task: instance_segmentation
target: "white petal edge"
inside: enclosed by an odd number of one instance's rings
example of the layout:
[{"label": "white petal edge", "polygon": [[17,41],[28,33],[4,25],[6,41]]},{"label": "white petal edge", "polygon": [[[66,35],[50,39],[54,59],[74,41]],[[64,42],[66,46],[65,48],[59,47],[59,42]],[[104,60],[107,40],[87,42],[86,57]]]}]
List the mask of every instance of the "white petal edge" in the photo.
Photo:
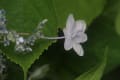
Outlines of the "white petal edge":
[{"label": "white petal edge", "polygon": [[79,44],[74,43],[73,46],[73,48],[77,55],[82,56],[84,56],[84,51],[81,45]]}]

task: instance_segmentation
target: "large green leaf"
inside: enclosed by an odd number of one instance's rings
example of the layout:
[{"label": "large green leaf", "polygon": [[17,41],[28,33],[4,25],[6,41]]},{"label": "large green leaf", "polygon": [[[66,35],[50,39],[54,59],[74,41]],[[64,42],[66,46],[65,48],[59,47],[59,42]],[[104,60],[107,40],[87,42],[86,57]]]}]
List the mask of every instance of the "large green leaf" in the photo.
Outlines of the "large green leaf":
[{"label": "large green leaf", "polygon": [[109,52],[110,52],[108,58],[109,59],[108,64],[106,70],[107,72],[119,66],[120,66],[120,35],[119,37],[120,33],[119,35],[120,31],[120,25],[119,27],[120,23],[119,25],[120,17],[120,10],[119,9],[120,5],[120,1],[119,0],[113,1],[115,0],[111,0],[111,6],[114,2],[114,6],[113,7],[109,7],[109,13],[106,14],[112,14],[112,16],[110,15],[108,15],[106,20],[109,20],[106,22],[111,24],[106,26],[109,26],[109,28],[107,27],[105,28],[109,30],[106,31],[109,32],[106,36],[110,35],[109,36],[109,38],[107,37],[109,45],[111,49]]},{"label": "large green leaf", "polygon": [[98,1],[94,0],[89,0],[91,1],[87,0],[75,0],[77,1],[71,0],[53,0],[53,3],[56,14],[56,16],[59,28],[60,27],[64,27],[65,25],[66,19],[69,13],[73,13],[77,19],[84,19],[88,24],[92,22],[92,20],[96,18],[101,12],[104,7],[104,5],[106,1],[107,0],[96,0]]},{"label": "large green leaf", "polygon": [[[52,80],[57,80],[56,79],[56,75],[58,77],[57,79],[60,80],[73,80],[75,76],[82,73],[83,75],[85,71],[85,75],[89,69],[90,67],[90,71],[88,72],[91,72],[91,65],[92,67],[96,64],[93,63],[99,64],[98,59],[100,59],[104,57],[103,54],[103,52],[105,48],[105,46],[109,46],[110,49],[108,51],[108,64],[106,69],[109,70],[119,65],[120,63],[120,56],[119,52],[120,44],[120,39],[116,32],[115,27],[115,21],[117,12],[119,7],[118,6],[118,1],[117,1],[113,3],[113,0],[110,0],[105,8],[104,13],[100,15],[97,19],[95,19],[91,26],[91,27],[88,28],[87,33],[89,38],[88,39],[87,45],[84,46],[85,50],[85,56],[83,57],[76,57],[75,55],[71,54],[67,54],[67,57],[65,54],[63,51],[59,51],[60,47],[56,46],[53,48],[52,52],[49,51],[45,54],[49,53],[47,57],[48,61],[47,64],[48,62],[52,62],[56,65],[60,66],[54,69],[56,69],[55,75],[55,79],[53,77]],[[98,78],[101,77],[102,73],[101,66],[97,66],[97,69],[93,68],[92,70],[96,72],[96,69],[99,73],[99,67],[101,71],[101,73],[98,77]],[[46,61],[45,57],[43,57],[42,61]],[[59,53],[59,56],[55,55],[57,53]],[[63,53],[64,55],[61,56],[61,53]],[[54,55],[51,53],[56,53]],[[64,45],[59,45],[62,46]],[[53,50],[55,49],[56,51]],[[102,68],[103,70],[103,65]],[[88,75],[91,76],[93,75]]]},{"label": "large green leaf", "polygon": [[96,42],[99,41],[99,43],[97,44],[105,45],[103,46],[108,45],[110,49],[109,48],[108,54],[109,52],[108,57],[108,61],[106,71],[107,72],[115,68],[120,65],[120,53],[119,55],[120,49],[120,37],[117,32],[118,30],[116,32],[116,20],[118,13],[120,5],[120,1],[119,0],[113,1],[115,0],[109,0],[107,4],[107,6],[105,10],[104,11],[103,15],[100,16],[98,21],[95,22],[94,26],[98,26],[100,28],[95,28],[98,33],[95,35],[99,37],[96,37]]},{"label": "large green leaf", "polygon": [[[114,68],[119,65],[120,65],[120,53],[119,55],[120,49],[120,38],[118,34],[116,33],[115,24],[115,23],[117,12],[119,8],[119,0],[113,1],[115,0],[108,0],[108,2],[104,10],[104,13],[100,15],[97,19],[95,19],[91,26],[92,27],[89,27],[87,31],[88,37],[88,41],[84,47],[85,52],[85,56],[84,57],[80,57],[76,56],[74,52],[69,52],[69,54],[65,54],[64,51],[63,51],[59,49],[63,47],[54,46],[54,47],[50,53],[50,51],[46,52],[46,56],[42,56],[41,63],[44,61],[46,62],[44,63],[49,63],[54,64],[55,67],[52,68],[55,69],[55,70],[53,74],[51,73],[53,75],[51,80],[72,80],[77,76],[81,74],[87,73],[87,72],[89,69],[91,73],[91,67],[93,67],[97,64],[99,63],[99,59],[103,58],[103,52],[105,48],[105,46],[107,46],[109,47],[108,54],[108,61],[106,70],[108,71]],[[97,66],[97,69],[93,68],[99,72],[99,67],[101,66]],[[101,77],[101,73],[98,77],[98,78]],[[64,45],[59,45],[62,46]],[[90,76],[92,76],[91,74]],[[50,54],[47,54],[48,53]]]},{"label": "large green leaf", "polygon": [[[66,19],[69,13],[73,13],[77,19],[80,18],[86,20],[88,24],[92,22],[92,20],[98,16],[101,13],[105,3],[105,0],[90,0],[92,1],[86,0],[75,0],[77,1],[71,0],[0,0],[0,8],[2,8],[6,10],[7,14],[7,18],[8,22],[7,25],[8,29],[13,29],[17,31],[18,32],[27,32],[31,33],[36,26],[37,26],[38,22],[45,18],[46,18],[49,20],[45,27],[44,32],[47,36],[56,36],[58,27],[64,27],[65,25]],[[20,54],[16,54],[16,53],[14,50],[14,45],[12,45],[8,47],[3,47],[1,44],[0,46],[3,51],[10,60],[18,64],[23,68],[24,72],[25,75],[27,71],[31,65],[35,60],[39,58],[39,57],[45,49],[47,49],[50,44],[51,46],[52,41],[42,40],[39,41],[35,43],[37,44],[33,47],[33,52],[29,54],[24,55]],[[94,7],[95,6],[97,7]]]},{"label": "large green leaf", "polygon": [[98,62],[96,66],[92,68],[88,71],[84,73],[74,80],[101,80],[101,78],[103,74],[106,64],[107,56],[106,56],[108,52],[108,48],[107,47],[105,48],[104,57],[101,58],[101,62],[100,63]]},{"label": "large green leaf", "polygon": [[120,35],[120,12],[119,10],[118,15],[116,21],[116,30],[119,35]]}]

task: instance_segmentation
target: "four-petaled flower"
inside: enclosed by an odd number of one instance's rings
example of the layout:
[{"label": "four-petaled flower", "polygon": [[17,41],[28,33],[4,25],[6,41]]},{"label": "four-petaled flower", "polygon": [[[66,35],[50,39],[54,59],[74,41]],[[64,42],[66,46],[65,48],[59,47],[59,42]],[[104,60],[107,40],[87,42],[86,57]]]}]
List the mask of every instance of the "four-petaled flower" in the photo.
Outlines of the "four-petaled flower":
[{"label": "four-petaled flower", "polygon": [[84,51],[80,43],[83,43],[87,41],[87,35],[85,33],[86,28],[86,24],[85,21],[81,20],[79,20],[75,21],[73,16],[71,13],[68,17],[66,25],[66,28],[63,29],[64,34],[65,38],[64,47],[66,51],[67,51],[73,48],[76,53],[80,56],[83,56],[84,55]]}]

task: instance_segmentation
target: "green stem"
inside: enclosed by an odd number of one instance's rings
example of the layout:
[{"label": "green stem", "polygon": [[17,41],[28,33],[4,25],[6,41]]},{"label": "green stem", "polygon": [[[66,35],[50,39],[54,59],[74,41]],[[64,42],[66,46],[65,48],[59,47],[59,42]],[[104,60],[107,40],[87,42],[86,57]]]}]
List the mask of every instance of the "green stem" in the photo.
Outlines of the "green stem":
[{"label": "green stem", "polygon": [[51,40],[49,39],[53,40],[56,39],[54,40],[59,39],[64,39],[65,37],[64,36],[60,37],[50,37],[42,36],[41,39],[47,39]]},{"label": "green stem", "polygon": [[24,71],[24,80],[27,80],[27,71]]}]

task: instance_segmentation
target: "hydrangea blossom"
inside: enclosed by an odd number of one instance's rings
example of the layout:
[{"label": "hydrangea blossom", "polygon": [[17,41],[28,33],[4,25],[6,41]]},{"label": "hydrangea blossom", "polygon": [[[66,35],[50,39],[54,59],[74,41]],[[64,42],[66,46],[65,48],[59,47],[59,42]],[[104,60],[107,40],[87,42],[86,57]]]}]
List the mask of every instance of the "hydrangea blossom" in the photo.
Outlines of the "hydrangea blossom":
[{"label": "hydrangea blossom", "polygon": [[46,36],[43,34],[43,30],[42,30],[45,25],[45,24],[48,20],[49,19],[45,19],[39,23],[37,27],[34,31],[35,32],[31,34],[33,35],[30,35],[27,39],[23,39],[25,38],[18,35],[22,35],[25,34],[29,35],[29,33],[16,33],[18,32],[11,30],[13,31],[8,31],[6,28],[6,21],[5,12],[4,10],[0,10],[0,39],[2,40],[1,43],[4,43],[4,46],[9,46],[10,44],[10,42],[16,43],[15,47],[15,51],[22,52],[31,52],[32,50],[32,48],[30,47],[34,46],[36,40],[41,39],[48,39],[52,40],[56,39],[54,40],[59,39],[65,39],[64,46],[65,50],[67,51],[73,48],[75,51],[79,56],[83,56],[84,55],[84,51],[81,45],[81,43],[83,43],[87,41],[87,35],[85,33],[86,28],[86,24],[85,21],[81,20],[79,20],[75,21],[73,16],[71,13],[68,17],[67,21],[66,26],[63,30],[64,34],[64,36],[58,37],[50,37]]},{"label": "hydrangea blossom", "polygon": [[73,16],[71,13],[68,17],[67,21],[66,26],[63,30],[65,38],[64,47],[66,51],[67,51],[73,48],[76,53],[80,56],[83,56],[84,55],[84,51],[80,43],[83,43],[87,41],[87,35],[85,33],[86,28],[86,24],[83,20],[79,20],[75,21]]}]

